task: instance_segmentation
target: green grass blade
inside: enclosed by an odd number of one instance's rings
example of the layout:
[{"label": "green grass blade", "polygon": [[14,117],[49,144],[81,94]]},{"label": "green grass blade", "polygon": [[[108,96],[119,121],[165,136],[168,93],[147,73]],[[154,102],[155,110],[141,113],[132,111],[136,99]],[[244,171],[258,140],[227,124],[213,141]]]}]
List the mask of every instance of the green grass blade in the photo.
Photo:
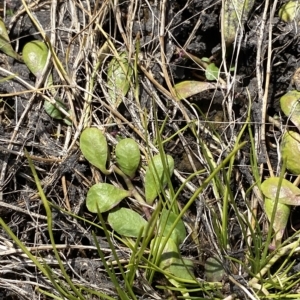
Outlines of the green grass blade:
[{"label": "green grass blade", "polygon": [[29,165],[32,173],[40,196],[46,212],[47,217],[47,221],[49,236],[53,250],[55,256],[59,265],[61,271],[64,277],[68,283],[70,287],[78,298],[82,300],[85,300],[84,296],[83,296],[75,286],[70,278],[67,273],[64,267],[57,250],[56,247],[55,240],[53,235],[52,226],[53,221],[52,220],[52,214],[49,203],[45,195],[43,190],[39,179],[34,166],[30,157],[28,153],[25,148],[25,154],[28,160]]},{"label": "green grass blade", "polygon": [[47,268],[46,264],[44,265],[41,264],[34,255],[32,255],[28,249],[26,247],[14,234],[11,230],[5,223],[2,219],[1,217],[0,220],[0,224],[1,226],[13,240],[16,244],[30,259],[34,264],[51,282],[56,290],[64,297],[71,297],[68,299],[72,299],[76,300],[76,297],[72,297],[72,295],[68,294],[62,287],[58,285],[54,277],[51,272],[48,271],[52,269]]},{"label": "green grass blade", "polygon": [[[217,175],[230,161],[233,156],[235,156],[238,151],[245,146],[247,142],[244,142],[239,145],[235,145],[234,149],[231,152],[215,169],[203,182],[202,186],[199,187],[187,203],[183,208],[174,222],[174,224],[171,228],[169,234],[165,237],[167,241],[170,237],[175,227],[178,222],[183,216],[191,205],[192,205],[199,195],[207,186]],[[161,245],[162,249],[166,246],[166,242],[164,242],[162,246]]]},{"label": "green grass blade", "polygon": [[134,243],[133,247],[131,247],[131,255],[127,268],[128,268],[128,272],[126,273],[126,277],[129,285],[133,287],[133,283],[134,279],[138,266],[139,261],[138,258],[137,254],[139,250],[139,245],[141,241],[144,228],[142,228],[139,233],[139,234]]},{"label": "green grass blade", "polygon": [[[101,213],[98,210],[98,216],[101,223],[110,248],[112,252],[113,256],[117,263],[119,269],[124,280],[127,291],[132,298],[132,299],[136,299],[136,298],[132,290],[132,286],[130,286],[125,273],[122,265],[121,264],[115,248],[112,242],[111,241],[109,233],[104,220]],[[108,266],[106,262],[104,262],[104,255],[101,256],[102,261],[106,267],[110,277],[113,281],[118,292],[122,300],[126,300],[130,298],[128,297],[120,286],[117,279],[115,274]],[[99,255],[103,254],[99,247],[98,251]]]}]

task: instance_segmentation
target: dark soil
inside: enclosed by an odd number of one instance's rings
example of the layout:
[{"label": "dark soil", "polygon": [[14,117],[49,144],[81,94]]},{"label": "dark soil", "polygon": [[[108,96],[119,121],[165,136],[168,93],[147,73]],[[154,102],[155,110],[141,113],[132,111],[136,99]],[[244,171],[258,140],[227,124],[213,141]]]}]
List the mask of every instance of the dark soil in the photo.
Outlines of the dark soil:
[{"label": "dark soil", "polygon": [[[65,85],[57,90],[69,109],[72,104],[77,114],[77,123],[68,128],[64,122],[50,118],[43,109],[43,98],[38,94],[24,91],[31,89],[18,79],[0,81],[0,216],[18,238],[28,247],[42,247],[50,244],[45,214],[25,153],[25,149],[29,152],[48,201],[76,215],[95,221],[95,216],[88,212],[85,206],[85,198],[89,187],[103,176],[84,160],[76,142],[80,128],[81,113],[87,94],[83,92],[92,71],[96,53],[106,40],[94,23],[97,11],[101,19],[97,19],[105,32],[109,33],[116,48],[125,49],[126,44],[117,22],[118,12],[129,45],[134,52],[136,38],[140,35],[142,58],[141,64],[159,84],[168,89],[160,64],[161,57],[159,35],[161,12],[160,2],[137,0],[138,11],[130,24],[129,2],[122,2],[116,11],[106,4],[107,13],[101,12],[103,1],[77,1],[71,8],[68,1],[57,1],[55,27],[51,23],[50,1],[36,1],[31,10],[48,36],[55,30],[56,41],[55,49],[70,77],[78,86],[70,87],[53,68],[55,85]],[[256,1],[251,14],[245,25],[239,53],[233,47],[226,60],[235,62],[236,76],[231,90],[222,89],[208,90],[193,96],[178,109],[174,101],[151,83],[140,68],[140,104],[147,110],[150,120],[154,120],[153,107],[157,107],[157,117],[161,127],[167,115],[168,121],[163,132],[163,138],[167,139],[188,123],[181,110],[184,109],[191,120],[200,120],[197,140],[191,129],[184,130],[181,140],[178,136],[165,144],[165,151],[174,157],[176,171],[173,179],[175,188],[180,186],[183,178],[187,177],[196,170],[206,168],[201,143],[205,143],[218,162],[225,158],[233,142],[232,137],[238,135],[246,119],[250,94],[252,127],[254,136],[262,121],[262,100],[258,88],[259,84],[264,88],[265,78],[259,82],[256,74],[257,44],[263,9],[261,1]],[[220,1],[189,0],[185,1],[167,1],[166,30],[164,35],[166,60],[169,74],[175,84],[184,80],[205,80],[205,75],[193,61],[182,57],[177,50],[183,47],[188,52],[200,58],[211,57],[217,65],[221,64]],[[116,291],[104,271],[91,232],[95,229],[101,247],[110,255],[109,247],[103,233],[53,207],[53,229],[57,245],[67,245],[60,250],[68,273],[76,283],[83,282],[87,285],[117,298]],[[268,93],[267,115],[271,117],[280,116],[279,98],[292,87],[291,79],[299,64],[299,28],[294,24],[286,24],[277,18],[273,21],[271,78]],[[15,254],[5,254],[5,250],[15,247],[5,230],[1,228],[1,238],[0,299],[38,299],[37,284],[44,287],[48,285],[25,256]],[[202,198],[209,208],[221,200],[214,198],[209,186],[196,204],[190,208],[185,221],[193,227],[197,223],[198,246],[191,237],[182,248],[182,255],[192,258],[195,262],[195,278],[204,278],[204,261],[216,252],[205,220],[197,221],[198,215],[204,216]],[[113,114],[114,127],[105,123],[112,114],[108,107],[101,104],[107,102],[101,85],[105,77],[106,60],[94,86],[91,124],[105,129],[112,148],[115,142],[115,133],[134,138],[143,144],[141,137],[125,122]],[[20,53],[27,41],[43,39],[22,6],[21,0],[0,1],[3,16],[5,6],[13,12],[12,16],[6,15],[4,19],[14,49]],[[240,182],[246,191],[255,181],[249,167],[249,145],[240,152],[235,171],[240,176],[239,183],[234,178],[230,184],[238,206],[242,212],[247,206],[239,190]],[[0,80],[8,76],[5,69],[14,74],[34,88],[36,79],[25,65],[1,53],[0,58]],[[232,212],[230,228],[230,254],[242,260],[243,252],[238,245],[241,238],[241,232]],[[270,124],[267,128],[267,150],[275,172],[278,161],[277,153],[274,147],[279,129]],[[144,291],[142,278],[136,278],[136,294],[142,299],[155,297],[167,298],[160,290],[153,290],[153,294]],[[130,96],[117,110],[137,129],[130,107]],[[266,66],[268,35],[268,22],[263,37],[263,48],[261,54],[261,68],[266,76]],[[50,247],[43,251],[39,249],[31,252],[44,259],[50,264],[56,261]],[[224,296],[241,292],[224,278]],[[184,205],[191,197],[192,191],[186,188],[179,197],[180,205]],[[229,91],[235,96],[231,115],[226,111]],[[209,175],[205,173],[191,180],[192,187],[196,187]],[[95,49],[85,49],[84,38],[92,38]],[[117,254],[126,261],[131,254],[121,247]],[[266,154],[262,149],[257,158],[259,163],[266,163]],[[155,136],[153,122],[149,122],[148,135]],[[143,189],[142,172],[134,183]],[[219,144],[212,139],[212,132],[222,140]],[[153,287],[165,280],[158,276]],[[194,297],[207,297],[202,294],[195,293]],[[250,140],[246,134],[241,140]],[[159,97],[161,103],[156,101],[155,94]],[[116,180],[113,178],[101,179],[107,181]],[[279,1],[277,11],[284,1]],[[239,299],[246,299],[242,293]],[[59,267],[53,263],[54,270]]]}]

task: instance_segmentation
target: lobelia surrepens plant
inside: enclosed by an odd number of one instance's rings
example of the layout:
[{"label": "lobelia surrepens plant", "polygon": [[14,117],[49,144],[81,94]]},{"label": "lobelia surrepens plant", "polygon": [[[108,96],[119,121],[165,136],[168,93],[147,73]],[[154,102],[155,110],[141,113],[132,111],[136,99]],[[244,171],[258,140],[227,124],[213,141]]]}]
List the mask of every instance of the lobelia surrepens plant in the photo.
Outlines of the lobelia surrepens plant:
[{"label": "lobelia surrepens plant", "polygon": [[[24,62],[28,68],[31,72],[33,74],[38,78],[42,75],[47,62],[47,58],[49,53],[49,50],[46,44],[41,41],[35,40],[27,43],[24,47],[22,53],[23,58]],[[66,110],[66,108],[62,101],[56,97],[56,91],[53,87],[53,81],[52,74],[49,74],[45,86],[49,88],[51,95],[55,100],[55,105],[45,100],[44,104],[44,108],[47,114],[51,117],[55,119],[63,120],[67,125],[71,125],[71,120],[64,116],[63,113],[56,107],[60,107]]]},{"label": "lobelia surrepens plant", "polygon": [[[289,218],[291,206],[300,206],[300,189],[288,180],[278,177],[272,177],[267,179],[262,183],[261,188],[265,198],[265,211],[270,223],[272,220],[272,226],[275,233],[275,237],[270,247],[272,250],[280,245]],[[300,175],[300,136],[299,132],[287,130],[282,137],[281,146],[281,157],[287,169],[294,175]],[[298,130],[300,130],[300,105],[299,101],[300,97],[300,91],[292,90],[281,97],[280,102],[281,109]],[[276,208],[274,212],[272,211]]]},{"label": "lobelia surrepens plant", "polygon": [[[265,197],[265,211],[270,223],[272,220],[272,226],[275,232],[275,236],[270,248],[273,249],[280,245],[289,218],[291,206],[300,206],[300,189],[289,181],[278,177],[271,177],[264,181],[261,186],[262,191]],[[300,174],[300,134],[295,131],[287,130],[282,137],[281,146],[281,157],[287,169],[293,174],[299,176]],[[300,130],[300,105],[299,101],[300,97],[300,92],[297,90],[291,90],[281,97],[280,102],[281,110],[296,127],[299,132]],[[299,3],[296,1],[289,1],[283,5],[279,11],[279,16],[282,21],[287,22],[292,22],[299,19]],[[297,84],[294,85],[298,88]],[[276,208],[274,212],[272,211]]]},{"label": "lobelia surrepens plant", "polygon": [[[47,46],[44,42],[36,40],[27,43],[24,47],[22,53],[22,57],[17,53],[13,49],[4,23],[1,17],[0,19],[0,51],[13,58],[20,62],[25,63],[29,70],[38,78],[41,76],[46,65],[48,56],[49,50]],[[71,120],[65,117],[61,111],[56,107],[66,108],[62,101],[56,97],[55,100],[55,105],[47,101],[44,102],[44,109],[48,115],[55,119],[62,119],[67,125],[71,125]],[[46,84],[45,84],[49,89],[53,97],[55,97],[56,93],[55,89],[51,88],[53,84],[52,74],[49,74]]]},{"label": "lobelia surrepens plant", "polygon": [[[144,184],[145,190],[145,199],[140,195],[131,182],[140,166],[140,162],[141,156],[138,144],[134,140],[129,138],[121,139],[115,148],[115,157],[116,163],[111,163],[107,170],[109,153],[107,141],[105,136],[98,128],[87,128],[82,133],[80,137],[80,148],[85,158],[105,175],[109,175],[113,173],[121,177],[125,182],[127,189],[120,188],[108,183],[97,183],[91,186],[87,194],[86,203],[87,209],[93,213],[101,213],[108,212],[107,222],[113,230],[122,236],[131,237],[138,237],[141,231],[143,237],[149,220],[151,217],[151,210],[149,209],[153,204],[155,200],[165,187],[174,170],[174,159],[169,155],[164,155],[163,157],[159,154],[152,157],[146,167],[145,180]],[[172,228],[178,215],[167,209],[163,209],[161,212],[155,235],[152,240],[150,247],[157,249],[161,254],[159,265],[164,271],[168,272],[177,277],[185,279],[193,279],[191,275],[191,263],[187,260],[183,260],[180,255],[179,246],[186,237],[186,231],[182,219],[178,222],[169,239],[165,240]],[[129,197],[134,198],[140,205],[147,219],[145,219],[138,213],[128,208],[118,206],[121,201]],[[175,280],[169,277],[167,278],[176,286],[181,285]],[[165,243],[165,247],[161,250],[161,245]]]}]

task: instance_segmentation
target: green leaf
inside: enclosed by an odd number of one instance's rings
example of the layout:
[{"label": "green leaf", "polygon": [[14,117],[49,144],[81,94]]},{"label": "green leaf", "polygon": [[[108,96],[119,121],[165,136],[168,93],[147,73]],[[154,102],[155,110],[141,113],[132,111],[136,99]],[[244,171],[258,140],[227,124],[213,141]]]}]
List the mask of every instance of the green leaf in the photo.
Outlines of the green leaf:
[{"label": "green leaf", "polygon": [[203,57],[200,59],[204,62],[209,63],[211,62],[209,58],[205,57]]},{"label": "green leaf", "polygon": [[87,195],[86,204],[87,207],[90,212],[97,213],[97,205],[101,213],[108,211],[120,203],[126,197],[130,196],[130,192],[119,188],[107,183],[99,183],[92,186],[89,190]]},{"label": "green leaf", "polygon": [[173,174],[174,168],[174,162],[173,158],[169,155],[165,155],[166,161],[168,168],[169,169],[165,170],[163,164],[160,154],[153,156],[150,162],[148,167],[146,168],[145,181],[145,190],[146,202],[151,205],[160,192],[164,189],[167,183],[168,178],[167,173],[169,177]]},{"label": "green leaf", "polygon": [[[119,208],[109,213],[108,218],[108,222],[112,228],[114,230],[119,234],[124,236],[131,237],[138,237],[138,236],[140,232],[143,228],[145,229],[147,225],[147,221],[134,211],[130,209],[124,208]],[[144,233],[141,235],[144,236]]]},{"label": "green leaf", "polygon": [[[166,244],[162,252],[159,263],[159,267],[165,271],[179,278],[187,280],[192,280],[194,279],[192,275],[193,273],[193,265],[191,261],[186,259],[183,260],[180,256],[178,247],[175,242],[171,239],[169,239]],[[150,248],[153,249],[153,253],[157,247],[159,252],[161,251],[162,244],[164,244],[167,239],[164,237],[156,237],[151,241]]]},{"label": "green leaf", "polygon": [[224,19],[220,21],[223,22],[224,30],[223,30],[225,42],[228,45],[234,42],[237,33],[239,29],[244,23],[247,19],[250,12],[254,4],[255,0],[224,0]]},{"label": "green leaf", "polygon": [[181,279],[188,280],[194,280],[194,277],[192,276],[193,272],[194,266],[192,261],[188,259],[176,258],[175,257],[172,261],[171,265],[166,269],[165,270],[169,272],[175,276]]},{"label": "green leaf", "polygon": [[132,139],[128,138],[127,138],[120,140],[115,149],[116,157],[117,162],[120,168],[125,174],[131,178],[133,178],[139,165],[141,156],[138,144]]},{"label": "green leaf", "polygon": [[37,41],[32,41],[27,43],[24,47],[22,52],[23,54],[23,58],[26,65],[29,69],[36,77],[40,77],[46,64],[49,50],[44,42],[36,40]]},{"label": "green leaf", "polygon": [[290,131],[285,133],[282,139],[281,146],[281,153],[282,159],[286,162],[286,166],[288,170],[290,170],[293,174],[298,175],[300,175],[300,135],[296,132],[294,132]]},{"label": "green leaf", "polygon": [[[171,239],[166,240],[166,237],[156,237],[151,241],[150,246],[150,248],[152,253],[161,253],[161,255],[159,261],[159,266],[163,269],[167,268],[171,265],[174,258],[179,258],[180,256],[178,247],[175,242]],[[165,246],[163,250],[161,246],[166,242],[166,245]]]},{"label": "green leaf", "polygon": [[[169,233],[178,215],[174,213],[174,212],[163,209],[161,213],[161,215],[159,223],[159,235],[161,235],[165,237],[168,236]],[[182,243],[186,237],[186,232],[184,224],[182,220],[180,220],[176,225],[175,229],[172,232],[170,238],[178,245]]]},{"label": "green leaf", "polygon": [[[274,220],[272,225],[271,223],[271,225],[276,235],[275,238],[276,242],[280,243],[282,238],[289,218],[290,212],[290,206],[285,204],[279,203],[279,200],[277,204]],[[274,199],[272,199],[266,198],[264,203],[265,207],[265,211],[269,221],[271,222],[272,215],[275,204],[275,203]]]},{"label": "green leaf", "polygon": [[[55,119],[63,120],[66,124],[70,126],[72,124],[71,120],[66,117],[60,110],[56,108],[56,106],[48,101],[45,101],[44,104],[44,108],[47,114],[51,117]],[[61,107],[65,110],[67,110],[65,105],[60,100],[56,99],[55,100],[57,105]]]},{"label": "green leaf", "polygon": [[278,177],[271,177],[267,179],[261,184],[261,189],[265,197],[271,199],[275,199],[277,194],[277,191],[280,187],[279,193],[278,202],[282,204],[298,206],[300,205],[300,189],[298,188],[289,181],[285,179],[282,179],[281,185],[279,188],[280,178]]},{"label": "green leaf", "polygon": [[122,101],[123,98],[127,93],[130,87],[130,81],[133,74],[133,70],[128,61],[128,52],[123,52],[119,54],[119,58],[115,57],[112,59],[108,66],[107,82],[109,97],[110,95],[110,102],[116,109]]},{"label": "green leaf", "polygon": [[[275,247],[281,243],[281,240],[289,218],[290,210],[290,205],[294,205],[296,206],[300,205],[300,189],[287,180],[276,177],[271,177],[264,181],[261,186],[262,191],[265,197],[265,211],[268,218],[271,223],[273,211],[275,206],[275,202],[279,187],[280,188],[279,193],[277,205],[277,210],[276,208],[273,224],[271,224],[275,232],[275,244],[272,245]],[[278,185],[281,183],[281,186]]]},{"label": "green leaf", "polygon": [[9,37],[4,23],[1,17],[0,19],[0,50],[7,55],[21,62],[23,62],[23,61],[19,54],[15,52],[12,46],[11,45]]},{"label": "green leaf", "polygon": [[299,101],[300,97],[300,92],[296,91],[297,90],[292,90],[287,93],[280,98],[280,105],[282,110],[287,117],[299,128],[300,128],[300,105]]},{"label": "green leaf", "polygon": [[216,85],[212,83],[207,82],[193,81],[184,81],[179,83],[174,86],[175,91],[179,100],[185,99],[199,93],[209,89],[215,89],[216,87]]},{"label": "green leaf", "polygon": [[279,11],[279,18],[283,21],[288,22],[292,22],[295,18],[298,19],[299,19],[300,15],[300,6],[299,1],[289,1],[282,6]]},{"label": "green leaf", "polygon": [[209,80],[217,80],[218,78],[219,73],[219,69],[214,63],[210,63],[207,67],[205,73],[206,79]]},{"label": "green leaf", "polygon": [[221,282],[225,274],[223,263],[218,258],[214,257],[211,257],[207,259],[205,265],[205,270],[206,280],[209,282]]},{"label": "green leaf", "polygon": [[[63,119],[64,117],[64,116],[53,104],[48,101],[45,101],[44,106],[44,108],[47,114],[51,117],[57,119]],[[61,107],[66,110],[66,106],[61,102],[62,101],[56,100],[57,105]]]},{"label": "green leaf", "polygon": [[84,156],[88,161],[99,169],[105,174],[107,174],[106,166],[108,155],[108,148],[106,138],[99,129],[95,128],[86,128],[82,133],[80,137],[80,148]]}]

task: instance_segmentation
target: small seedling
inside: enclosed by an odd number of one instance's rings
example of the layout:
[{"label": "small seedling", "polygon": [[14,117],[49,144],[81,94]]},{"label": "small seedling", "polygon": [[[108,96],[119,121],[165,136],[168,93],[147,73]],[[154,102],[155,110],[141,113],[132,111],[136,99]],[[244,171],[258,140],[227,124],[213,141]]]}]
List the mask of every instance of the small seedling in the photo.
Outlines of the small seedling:
[{"label": "small seedling", "polygon": [[[174,170],[174,161],[172,157],[168,155],[156,155],[151,158],[147,167],[144,184],[145,188],[145,199],[140,195],[134,187],[131,181],[140,167],[140,153],[138,144],[133,139],[124,139],[120,140],[115,149],[116,162],[107,167],[109,163],[108,146],[105,136],[98,128],[87,128],[82,133],[80,137],[80,148],[84,156],[89,162],[100,170],[103,174],[108,175],[114,173],[122,178],[127,186],[127,190],[116,187],[108,183],[97,183],[90,188],[87,195],[86,204],[89,211],[93,213],[102,212],[108,212],[107,220],[111,228],[120,235],[128,237],[138,237],[140,234],[147,227],[148,223],[140,214],[130,209],[122,207],[118,207],[119,203],[125,198],[132,197],[140,204],[144,211],[147,219],[151,218],[148,206],[153,204],[155,200],[165,187]],[[178,215],[168,209],[163,209],[160,214],[155,236],[151,243],[151,253],[156,253],[158,256],[158,266],[168,273],[182,279],[193,279],[192,265],[190,261],[181,259],[179,247],[186,237],[186,229],[181,219],[171,232]],[[170,282],[178,288],[181,284],[177,280],[166,275]],[[164,250],[160,245],[165,244]]]},{"label": "small seedling", "polygon": [[[116,147],[116,156],[117,164],[112,164],[110,168],[107,168],[108,158],[108,146],[105,135],[97,128],[88,128],[83,131],[80,137],[80,148],[83,154],[88,161],[100,170],[103,174],[108,175],[114,172],[123,178],[127,186],[128,190],[124,190],[107,183],[97,183],[90,188],[87,197],[87,207],[91,212],[96,213],[98,209],[102,213],[110,210],[115,207],[124,199],[131,196],[139,202],[144,210],[147,218],[151,217],[145,201],[141,195],[137,191],[132,184],[131,180],[139,167],[140,161],[140,153],[138,144],[133,139],[122,139]],[[174,162],[171,156],[166,155],[168,168],[167,171],[163,169],[163,164],[160,155],[157,155],[152,158],[146,171],[145,182],[146,197],[147,203],[152,204],[154,200],[158,195],[166,184],[168,176],[172,175],[174,168]],[[137,223],[133,222],[131,226],[135,227]],[[122,221],[131,223],[130,219]],[[112,228],[117,232],[119,232],[118,228]]]}]

